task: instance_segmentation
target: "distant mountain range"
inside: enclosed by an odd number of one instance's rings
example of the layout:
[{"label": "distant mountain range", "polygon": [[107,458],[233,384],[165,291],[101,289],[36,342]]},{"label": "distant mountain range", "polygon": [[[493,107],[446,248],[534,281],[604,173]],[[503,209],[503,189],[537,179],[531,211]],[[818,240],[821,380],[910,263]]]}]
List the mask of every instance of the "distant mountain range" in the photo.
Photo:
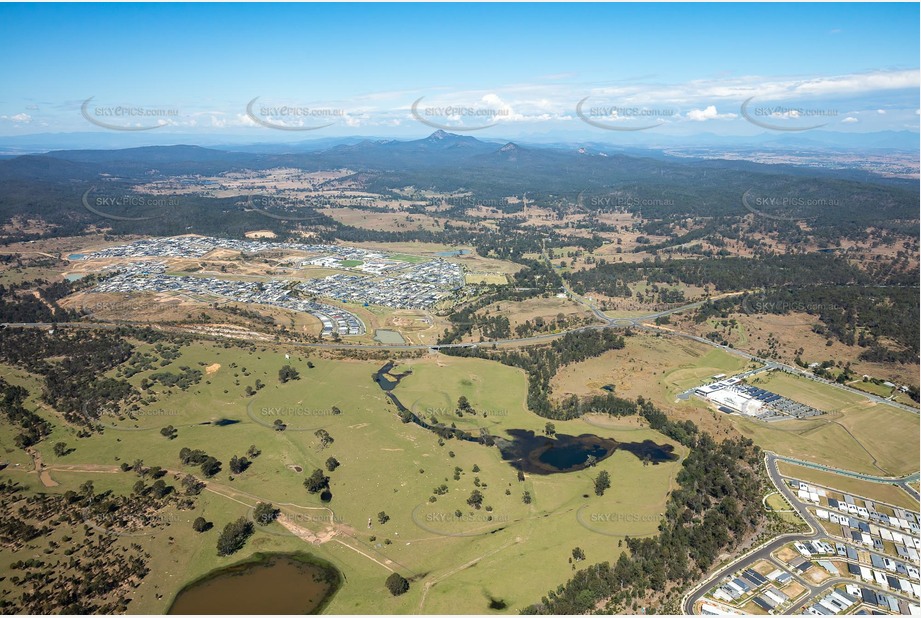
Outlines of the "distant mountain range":
[{"label": "distant mountain range", "polygon": [[[290,167],[305,170],[349,169],[356,172],[365,190],[386,195],[411,187],[417,190],[471,194],[495,204],[505,204],[507,196],[527,194],[530,202],[551,207],[609,209],[628,198],[623,206],[653,219],[742,217],[749,213],[741,197],[753,191],[763,197],[809,199],[818,204],[797,216],[809,216],[814,228],[898,227],[917,219],[919,204],[916,179],[888,178],[860,169],[831,169],[740,160],[675,157],[652,150],[621,151],[596,145],[580,146],[488,141],[439,130],[418,140],[369,139],[307,151],[270,153],[206,148],[199,145],[150,146],[124,149],[59,150],[0,160],[0,221],[40,213],[66,233],[77,233],[96,216],[80,205],[86,191],[128,192],[139,183],[182,176],[215,176],[227,172]],[[166,235],[197,230],[202,234],[246,228],[252,216],[235,198],[185,197],[176,217],[155,219],[143,228],[147,234]]]},{"label": "distant mountain range", "polygon": [[[516,139],[519,145],[538,145],[544,148],[570,149],[585,146],[596,150],[616,152],[625,149],[657,149],[679,147],[710,147],[736,150],[750,148],[781,150],[823,149],[874,149],[918,152],[920,133],[911,131],[891,131],[860,133],[813,130],[800,133],[784,133],[768,132],[747,136],[722,135],[705,133],[683,136],[670,135],[649,131],[629,133],[619,132],[606,135],[601,132],[593,133],[585,139],[562,138],[545,135],[533,135]],[[86,149],[113,149],[148,146],[163,146],[193,143],[215,149],[270,154],[318,152],[338,146],[352,146],[363,143],[414,142],[419,140],[358,136],[325,137],[286,142],[266,140],[257,142],[251,135],[186,135],[153,132],[127,135],[113,131],[77,133],[39,134],[0,137],[0,156],[41,153],[57,150]],[[507,139],[486,137],[456,136],[469,138],[469,142],[507,144]],[[442,130],[435,134],[451,135]]]},{"label": "distant mountain range", "polygon": [[894,182],[861,169],[833,170],[790,165],[765,165],[739,160],[699,160],[662,155],[661,151],[624,148],[616,149],[597,142],[584,145],[559,144],[549,145],[488,141],[438,130],[424,138],[415,140],[366,139],[353,143],[313,143],[314,149],[297,151],[290,146],[274,152],[211,148],[194,145],[150,146],[122,149],[59,150],[10,158],[0,162],[0,179],[22,178],[94,181],[104,174],[140,180],[156,176],[197,174],[210,175],[241,169],[264,169],[287,166],[310,170],[346,168],[375,173],[390,186],[410,185],[427,186],[486,186],[511,191],[569,190],[621,182],[661,182],[663,174],[688,179],[703,168],[722,174],[736,170],[759,174],[822,177],[887,183]]}]

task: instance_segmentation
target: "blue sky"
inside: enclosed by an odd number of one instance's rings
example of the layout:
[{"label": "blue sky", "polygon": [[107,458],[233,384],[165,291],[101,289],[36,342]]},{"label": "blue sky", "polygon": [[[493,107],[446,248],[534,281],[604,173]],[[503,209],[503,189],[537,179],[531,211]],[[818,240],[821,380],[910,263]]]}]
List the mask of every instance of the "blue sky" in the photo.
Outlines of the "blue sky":
[{"label": "blue sky", "polygon": [[0,66],[0,136],[161,127],[128,133],[168,132],[191,135],[249,135],[256,141],[267,139],[305,139],[343,135],[421,136],[439,127],[484,136],[611,136],[623,129],[679,134],[708,133],[742,135],[818,126],[835,131],[919,130],[919,4],[834,4],[127,4],[0,4],[0,47],[6,60]]}]

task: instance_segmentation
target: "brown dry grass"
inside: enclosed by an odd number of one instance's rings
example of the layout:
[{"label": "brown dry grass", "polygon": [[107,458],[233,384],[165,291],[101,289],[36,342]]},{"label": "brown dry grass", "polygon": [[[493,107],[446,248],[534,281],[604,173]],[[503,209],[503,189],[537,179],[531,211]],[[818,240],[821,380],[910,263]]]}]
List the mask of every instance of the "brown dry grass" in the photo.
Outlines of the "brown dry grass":
[{"label": "brown dry grass", "polygon": [[[813,332],[812,325],[819,323],[818,318],[804,313],[792,313],[785,315],[751,315],[740,313],[733,316],[744,330],[744,335],[734,329],[728,338],[734,347],[753,353],[767,348],[767,339],[772,335],[778,342],[776,350],[783,362],[793,364],[798,351],[802,348],[801,358],[807,362],[820,362],[830,359],[850,362],[853,370],[858,376],[867,375],[900,384],[919,385],[919,364],[873,363],[859,360],[859,354],[865,350],[858,346],[848,346],[835,339],[828,346],[826,338]],[[696,324],[687,316],[672,316],[674,327],[680,330],[703,336],[713,329],[707,324]]]},{"label": "brown dry grass", "polygon": [[774,556],[783,563],[788,564],[800,555],[792,546],[786,545],[774,553]]},{"label": "brown dry grass", "polygon": [[365,229],[383,231],[413,231],[417,230],[432,231],[440,230],[441,226],[433,217],[416,213],[411,214],[403,212],[370,212],[366,210],[359,210],[348,208],[332,208],[319,210],[324,214],[331,217],[345,225]]},{"label": "brown dry grass", "polygon": [[588,318],[592,315],[581,306],[567,298],[552,297],[548,298],[537,297],[518,302],[502,301],[491,304],[477,312],[480,315],[501,315],[507,317],[512,328],[529,320],[533,323],[536,318],[540,317],[549,322],[556,320],[557,316],[562,313],[566,318],[579,317]]}]

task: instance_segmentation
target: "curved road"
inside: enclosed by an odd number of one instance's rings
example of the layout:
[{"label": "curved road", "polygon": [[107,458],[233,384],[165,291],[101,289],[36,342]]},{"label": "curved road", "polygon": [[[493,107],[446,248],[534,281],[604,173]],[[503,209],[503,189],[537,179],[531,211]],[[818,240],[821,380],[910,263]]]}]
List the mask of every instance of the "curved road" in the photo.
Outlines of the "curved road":
[{"label": "curved road", "polygon": [[917,472],[903,477],[884,477],[869,475],[806,461],[790,457],[783,456],[772,453],[770,454],[775,460],[787,462],[799,466],[836,474],[870,482],[896,485],[900,487],[914,499],[921,502],[921,495],[908,483],[918,481],[921,477],[921,472]]},{"label": "curved road", "polygon": [[[783,461],[870,481],[877,482],[904,485],[909,478],[895,479],[864,475],[777,455],[771,452],[765,452],[765,465],[772,483],[810,528],[810,532],[788,534],[782,535],[736,558],[696,586],[682,601],[682,612],[687,615],[693,615],[694,604],[701,600],[707,592],[725,577],[737,571],[741,565],[763,559],[769,559],[773,552],[790,542],[807,541],[828,536],[815,518],[793,493],[782,477],[777,467],[777,461]],[[812,597],[831,583],[854,583],[853,579],[837,578],[811,588],[813,593],[807,599]],[[911,489],[910,493],[917,498],[917,493]],[[790,614],[794,611],[790,609],[784,613]],[[806,601],[802,601],[797,607],[804,605]],[[917,477],[917,472],[910,477]]]},{"label": "curved road", "polygon": [[738,570],[741,561],[750,562],[761,559],[768,559],[773,552],[790,542],[814,540],[824,535],[820,532],[822,528],[808,510],[801,507],[796,497],[783,480],[776,465],[776,456],[772,453],[765,453],[765,464],[770,478],[777,489],[797,511],[802,518],[810,528],[810,533],[794,533],[782,535],[734,559],[727,565],[719,569],[708,578],[698,584],[692,592],[686,595],[682,603],[682,612],[687,615],[694,615],[693,610],[695,603],[701,600],[709,590],[725,577]]}]

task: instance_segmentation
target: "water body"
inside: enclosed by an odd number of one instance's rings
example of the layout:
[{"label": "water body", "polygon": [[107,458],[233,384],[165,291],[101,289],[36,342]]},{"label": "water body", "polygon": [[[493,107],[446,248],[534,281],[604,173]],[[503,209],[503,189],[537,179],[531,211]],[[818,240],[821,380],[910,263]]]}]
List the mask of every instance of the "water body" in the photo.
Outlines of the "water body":
[{"label": "water body", "polygon": [[648,439],[641,442],[634,442],[620,443],[618,448],[631,453],[640,459],[645,460],[655,465],[664,462],[678,460],[678,455],[674,453],[674,447],[669,444],[658,444]]},{"label": "water body", "polygon": [[399,332],[387,329],[376,329],[374,339],[377,341],[386,345],[401,345],[405,344],[405,340]]},{"label": "water body", "polygon": [[217,615],[304,614],[318,614],[337,591],[342,582],[342,575],[332,565],[322,564],[306,554],[256,554],[254,560],[217,570],[183,588],[177,595],[167,614]]},{"label": "water body", "polygon": [[560,434],[550,437],[537,434],[530,430],[510,429],[505,431],[512,439],[498,442],[503,459],[509,462],[515,469],[534,474],[548,474],[577,471],[587,467],[591,464],[590,456],[598,463],[610,456],[620,444],[615,440],[590,434],[575,436]]},{"label": "water body", "polygon": [[461,430],[455,430],[448,427],[429,424],[404,405],[396,395],[392,392],[404,377],[411,374],[411,370],[397,374],[390,373],[396,364],[390,361],[373,374],[372,378],[385,393],[401,414],[417,425],[445,437],[450,433],[452,437],[460,440],[483,443],[483,439],[478,436],[472,436]]},{"label": "water body", "polygon": [[81,279],[85,277],[86,276],[85,274],[77,273],[70,273],[72,274],[67,274],[65,275],[65,279],[70,282],[73,282]]},{"label": "water body", "polygon": [[658,444],[651,440],[639,442],[623,442],[590,434],[575,436],[557,434],[553,437],[536,434],[532,430],[506,429],[511,440],[489,435],[472,435],[463,431],[429,424],[405,406],[392,391],[410,371],[397,374],[390,373],[396,364],[390,361],[371,376],[403,416],[409,418],[411,422],[440,435],[453,432],[453,438],[499,447],[503,459],[518,470],[534,474],[549,474],[570,472],[584,469],[607,458],[619,449],[629,452],[638,458],[656,465],[662,462],[678,460],[671,444]]},{"label": "water body", "polygon": [[453,257],[457,256],[470,254],[470,251],[465,249],[459,249],[459,250],[436,252],[435,255],[441,257]]},{"label": "water body", "polygon": [[67,259],[73,261],[83,260],[85,256],[84,257],[84,254],[77,253],[73,253],[75,254],[70,254]]},{"label": "water body", "polygon": [[590,466],[594,457],[594,462],[599,462],[609,457],[618,449],[626,451],[655,465],[662,462],[678,460],[678,455],[674,453],[674,446],[667,444],[658,444],[650,440],[639,442],[622,442],[609,438],[605,438],[592,434],[583,434],[576,436],[557,434],[553,437],[536,434],[532,430],[510,429],[505,431],[511,436],[511,440],[496,440],[504,459],[517,469],[534,474],[549,474],[582,470]]},{"label": "water body", "polygon": [[[411,374],[411,370],[398,374],[392,374],[391,371],[395,365],[394,361],[390,361],[383,366],[372,376],[374,380],[385,392],[390,393],[400,382],[405,377]],[[395,397],[391,397],[398,405],[402,410],[402,404],[398,402]]]}]

